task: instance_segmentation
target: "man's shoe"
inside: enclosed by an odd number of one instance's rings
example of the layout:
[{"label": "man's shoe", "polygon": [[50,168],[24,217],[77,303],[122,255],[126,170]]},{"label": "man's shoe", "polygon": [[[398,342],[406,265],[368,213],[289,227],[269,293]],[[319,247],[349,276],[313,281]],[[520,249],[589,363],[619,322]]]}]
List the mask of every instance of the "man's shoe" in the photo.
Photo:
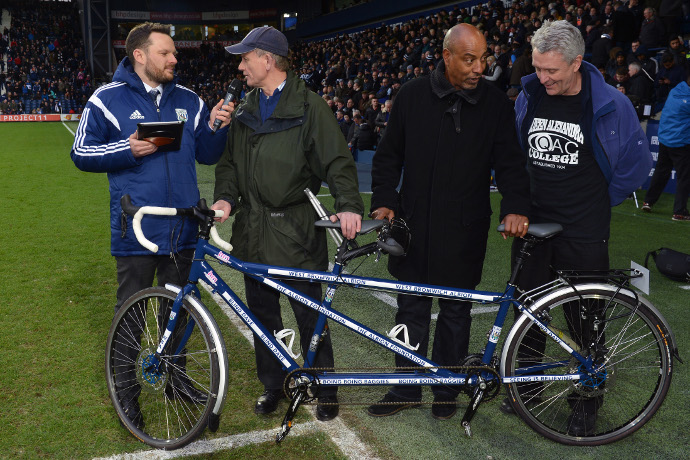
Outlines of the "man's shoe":
[{"label": "man's shoe", "polygon": [[500,411],[506,414],[513,415],[515,415],[515,411],[511,403],[510,398],[511,397],[505,397],[502,401],[499,407]]},{"label": "man's shoe", "polygon": [[[434,404],[432,407],[432,416],[439,420],[446,420],[452,418],[456,414],[457,410],[457,406],[454,399],[439,398],[434,397]],[[452,404],[435,404],[438,403],[448,403],[452,401]]]},{"label": "man's shoe", "polygon": [[674,221],[690,221],[690,214],[673,214],[672,219]]},{"label": "man's shoe", "polygon": [[265,390],[261,396],[257,400],[254,410],[255,413],[261,415],[266,415],[271,413],[275,411],[280,400],[284,398],[284,394],[283,390]]},{"label": "man's shoe", "polygon": [[649,203],[645,202],[643,202],[642,207],[641,206],[642,211],[647,212],[651,212],[651,206]]},{"label": "man's shoe", "polygon": [[334,419],[339,413],[339,408],[337,396],[336,395],[323,397],[318,399],[318,403],[316,409],[316,418],[320,421],[328,421]]},{"label": "man's shoe", "polygon": [[182,399],[191,403],[201,405],[205,405],[208,399],[208,395],[196,388],[184,372],[179,372],[177,373],[173,373],[170,380],[167,385],[165,391],[167,397],[173,400],[178,399]]},{"label": "man's shoe", "polygon": [[[503,399],[499,407],[499,409],[504,413],[510,415],[515,415],[516,413],[511,403],[510,397],[508,396]],[[537,405],[542,402],[542,398],[539,396],[531,397],[525,401],[525,405],[527,408],[531,408]]]},{"label": "man's shoe", "polygon": [[567,433],[572,436],[583,437],[592,435],[595,431],[596,414],[596,410],[588,410],[581,406],[577,406],[567,419]]},{"label": "man's shoe", "polygon": [[369,406],[368,411],[368,415],[379,417],[392,415],[402,410],[420,405],[418,400],[411,400],[397,396],[389,392],[376,404]]}]

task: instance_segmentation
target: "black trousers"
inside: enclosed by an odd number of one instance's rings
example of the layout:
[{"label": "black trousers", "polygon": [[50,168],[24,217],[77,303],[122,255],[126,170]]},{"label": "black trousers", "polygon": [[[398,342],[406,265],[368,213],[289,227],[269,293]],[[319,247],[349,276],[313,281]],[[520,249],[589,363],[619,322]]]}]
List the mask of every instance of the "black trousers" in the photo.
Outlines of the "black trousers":
[{"label": "black trousers", "polygon": [[[520,289],[528,291],[554,280],[556,276],[551,267],[557,270],[609,270],[608,241],[588,242],[580,242],[556,237],[541,243],[530,250],[530,256],[524,264],[517,283]],[[581,315],[579,301],[564,305],[563,311],[570,335],[579,346],[588,346],[595,334],[591,322],[581,320]],[[537,363],[544,352],[546,344],[546,335],[536,327],[531,327],[518,350],[518,361],[521,366],[529,366]],[[538,395],[543,387],[541,382],[529,382],[518,385],[518,390],[521,394],[531,396]],[[568,401],[574,406],[580,404],[587,408],[601,403],[601,398],[583,400],[573,397]],[[521,240],[515,238],[512,248],[513,262],[519,250]],[[600,341],[604,340],[604,336],[599,336]],[[515,312],[517,318],[518,312],[516,307]]]},{"label": "black trousers", "polygon": [[657,163],[644,201],[652,205],[657,202],[671,175],[672,170],[675,166],[677,177],[677,183],[673,209],[673,214],[686,214],[688,211],[687,207],[688,197],[690,190],[690,145],[676,148],[666,146],[660,143]]},{"label": "black trousers", "polygon": [[[182,250],[174,259],[168,255],[162,256],[155,255],[116,257],[117,277],[119,286],[117,292],[117,301],[115,308],[115,314],[130,296],[141,290],[152,286],[156,275],[159,286],[163,286],[167,283],[172,283],[182,287],[186,282],[189,274],[194,253],[194,249]],[[117,338],[115,342],[115,352],[114,365],[117,370],[115,381],[118,391],[126,407],[139,397],[141,389],[136,379],[135,364],[139,348],[127,345],[133,343],[139,343],[142,331],[140,326],[144,324],[144,318],[139,317],[135,308],[125,319],[127,326],[123,327],[123,331],[127,331],[127,337]],[[186,317],[180,316],[178,320],[176,330],[186,325]],[[184,360],[179,360],[175,363],[179,369],[183,369],[185,364]],[[172,305],[167,305],[165,311],[158,312],[159,316],[165,315]],[[165,326],[159,318],[158,322],[161,328]]]},{"label": "black trousers", "polygon": [[132,295],[141,290],[153,286],[154,276],[157,276],[158,286],[164,286],[167,282],[181,286],[185,286],[190,271],[195,249],[187,249],[181,251],[172,258],[168,255],[152,255],[116,257],[118,287],[115,313],[125,301]]},{"label": "black trousers", "polygon": [[[280,293],[249,277],[245,277],[246,298],[249,309],[266,328],[270,332],[275,333],[284,329],[279,301]],[[285,370],[269,349],[254,337],[257,372],[258,377],[266,390],[275,390],[282,389],[286,375]],[[309,349],[312,336],[318,317],[318,312],[290,298],[288,299],[294,313],[299,330],[302,358],[306,358],[306,353]],[[330,368],[334,367],[333,350],[329,329],[327,327],[325,336],[319,346],[315,361],[310,367],[323,367]],[[286,284],[318,302],[322,299],[321,284],[304,281],[285,281]],[[331,396],[336,394],[338,388],[332,387],[322,387],[319,392],[319,396]]]},{"label": "black trousers", "polygon": [[[471,323],[471,303],[466,301],[459,301],[446,299],[439,299],[440,312],[437,320],[432,352],[432,361],[441,366],[450,366],[457,365],[467,356],[468,352]],[[398,309],[396,316],[396,324],[404,324],[408,326],[409,342],[412,347],[419,345],[416,353],[426,357],[428,353],[430,321],[432,302],[432,298],[401,294],[397,297]],[[391,393],[404,398],[416,400],[421,399],[421,386],[395,386],[391,388]],[[433,386],[432,391],[437,399],[454,399],[458,393],[457,388],[438,386]],[[395,359],[397,367],[419,366],[396,354]]]}]

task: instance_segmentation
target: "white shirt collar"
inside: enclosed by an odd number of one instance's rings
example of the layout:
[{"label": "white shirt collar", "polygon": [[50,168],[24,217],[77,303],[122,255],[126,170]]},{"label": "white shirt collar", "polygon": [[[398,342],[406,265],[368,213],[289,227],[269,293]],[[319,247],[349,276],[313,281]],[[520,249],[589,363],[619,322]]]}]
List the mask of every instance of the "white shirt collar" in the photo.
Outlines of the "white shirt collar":
[{"label": "white shirt collar", "polygon": [[162,84],[160,84],[156,87],[152,87],[146,83],[142,81],[143,85],[144,83],[145,90],[148,94],[152,89],[154,89],[158,90],[158,95],[156,103],[159,104],[162,97],[162,93],[163,89]]},{"label": "white shirt collar", "polygon": [[[282,90],[286,84],[286,80],[287,82],[286,78],[276,89],[278,91],[282,91]],[[261,93],[264,94],[266,93],[261,89]],[[275,96],[275,91],[274,94]],[[268,95],[267,97],[269,97]]]}]

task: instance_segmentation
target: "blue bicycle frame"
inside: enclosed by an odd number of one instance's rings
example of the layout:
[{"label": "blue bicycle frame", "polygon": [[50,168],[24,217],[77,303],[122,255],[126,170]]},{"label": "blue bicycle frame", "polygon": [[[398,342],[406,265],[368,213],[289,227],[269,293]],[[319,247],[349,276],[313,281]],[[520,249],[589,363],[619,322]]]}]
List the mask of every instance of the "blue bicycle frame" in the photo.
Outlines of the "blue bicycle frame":
[{"label": "blue bicycle frame", "polygon": [[[278,291],[319,312],[319,317],[310,343],[317,343],[326,326],[326,319],[330,319],[418,365],[421,369],[413,373],[393,372],[369,373],[343,373],[323,371],[319,373],[319,384],[327,386],[358,385],[450,385],[476,384],[475,377],[441,368],[435,363],[343,314],[331,308],[336,289],[343,285],[352,287],[441,298],[472,301],[479,304],[498,303],[499,309],[481,360],[483,365],[489,365],[493,356],[507,315],[511,305],[515,306],[563,348],[582,363],[585,370],[592,371],[592,360],[583,357],[514,298],[516,287],[509,283],[504,293],[476,291],[355,276],[343,274],[343,265],[337,262],[331,272],[314,271],[244,262],[210,244],[207,240],[199,239],[197,245],[188,283],[178,294],[164,335],[158,349],[160,353],[175,327],[176,319],[183,297],[197,290],[195,282],[202,278],[233,309],[242,320],[275,356],[287,372],[309,368],[314,361],[318,348],[312,347],[307,351],[303,365],[299,365],[273,335],[260,323],[246,306],[204,258],[208,256]],[[541,380],[580,380],[586,375],[580,372],[564,375],[524,375],[539,373],[547,369],[565,366],[567,362],[552,362],[518,370],[514,376],[502,376],[502,383]],[[328,284],[325,295],[321,304],[275,279],[307,280]],[[194,327],[193,322],[186,327]]]}]

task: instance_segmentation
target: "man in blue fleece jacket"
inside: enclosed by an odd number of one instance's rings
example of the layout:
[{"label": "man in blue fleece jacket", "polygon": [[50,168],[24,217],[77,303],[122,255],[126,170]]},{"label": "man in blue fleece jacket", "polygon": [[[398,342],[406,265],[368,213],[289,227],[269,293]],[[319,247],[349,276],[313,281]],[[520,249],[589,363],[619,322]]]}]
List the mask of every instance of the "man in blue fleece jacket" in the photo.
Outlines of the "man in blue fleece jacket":
[{"label": "man in blue fleece jacket", "polygon": [[[529,291],[556,278],[553,270],[609,270],[608,242],[610,234],[611,207],[619,204],[642,184],[649,174],[652,159],[647,140],[631,102],[615,88],[607,84],[595,66],[583,61],[585,44],[579,29],[565,21],[547,21],[535,34],[532,40],[532,60],[536,73],[522,78],[522,91],[516,102],[516,126],[520,144],[527,157],[532,202],[531,223],[557,222],[564,228],[558,236],[533,247],[517,282],[521,291]],[[604,397],[565,395],[572,411],[564,422],[566,431],[573,436],[587,436],[595,432],[597,412]],[[592,334],[592,318],[599,313],[590,310],[588,318],[575,306],[571,309],[565,308],[571,335],[586,354],[588,348],[603,341],[603,334]],[[524,350],[524,356],[537,356],[544,351],[544,336],[536,333],[528,350]],[[517,389],[522,394],[538,398],[542,388],[541,384],[526,384]],[[512,412],[510,401],[506,400],[501,407],[505,412]],[[585,337],[596,336],[595,344]]]}]

